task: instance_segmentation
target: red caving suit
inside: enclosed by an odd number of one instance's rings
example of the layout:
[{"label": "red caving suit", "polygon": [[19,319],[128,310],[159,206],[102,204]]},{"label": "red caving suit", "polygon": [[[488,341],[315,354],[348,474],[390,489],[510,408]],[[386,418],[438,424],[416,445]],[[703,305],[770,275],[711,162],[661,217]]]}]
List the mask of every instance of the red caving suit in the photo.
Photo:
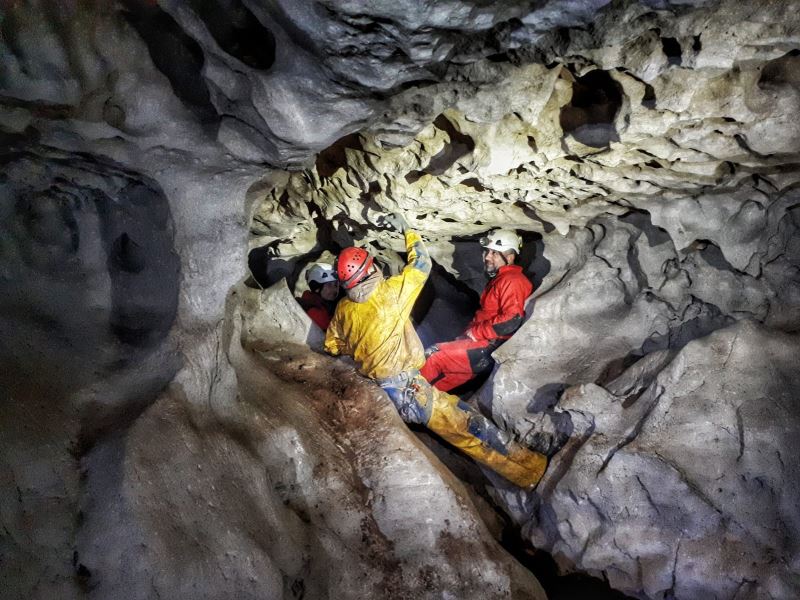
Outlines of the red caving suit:
[{"label": "red caving suit", "polygon": [[333,314],[333,310],[335,306],[335,302],[327,302],[319,294],[306,289],[298,301],[311,319],[315,323],[325,332],[328,327]]},{"label": "red caving suit", "polygon": [[437,389],[447,392],[463,384],[492,367],[494,362],[490,354],[522,325],[524,314],[524,303],[533,291],[533,285],[523,273],[520,265],[503,265],[485,287],[480,299],[480,307],[465,332],[465,337],[449,342],[437,344],[439,350],[430,355],[420,373]]}]

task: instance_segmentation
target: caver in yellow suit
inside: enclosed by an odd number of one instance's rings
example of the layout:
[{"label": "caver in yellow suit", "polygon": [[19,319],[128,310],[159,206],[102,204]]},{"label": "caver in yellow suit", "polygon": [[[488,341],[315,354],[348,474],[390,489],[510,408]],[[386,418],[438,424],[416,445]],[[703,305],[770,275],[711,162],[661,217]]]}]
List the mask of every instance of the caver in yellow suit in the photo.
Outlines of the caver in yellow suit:
[{"label": "caver in yellow suit", "polygon": [[433,388],[418,372],[425,362],[423,346],[410,320],[411,310],[431,270],[431,260],[419,235],[409,230],[404,233],[408,255],[407,264],[399,275],[386,279],[376,270],[368,253],[361,248],[348,248],[342,251],[337,262],[337,275],[349,296],[339,302],[326,334],[325,350],[334,355],[345,354],[353,356],[361,373],[377,382],[388,394],[405,422],[422,424],[471,457],[521,487],[528,488],[537,485],[547,467],[547,458],[514,442],[489,420],[456,397]]}]

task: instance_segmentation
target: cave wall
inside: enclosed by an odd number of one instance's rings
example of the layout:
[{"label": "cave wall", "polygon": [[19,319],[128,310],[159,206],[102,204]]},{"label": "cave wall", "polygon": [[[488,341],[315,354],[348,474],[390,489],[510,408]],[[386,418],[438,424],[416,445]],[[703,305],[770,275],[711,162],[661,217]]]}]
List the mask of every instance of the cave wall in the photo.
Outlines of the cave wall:
[{"label": "cave wall", "polygon": [[[277,375],[240,347],[241,309],[227,295],[245,277],[247,249],[268,247],[296,276],[306,260],[351,243],[369,244],[390,269],[400,264],[401,239],[378,224],[381,214],[400,209],[423,233],[439,266],[436,289],[457,303],[484,285],[474,240],[491,226],[514,226],[524,234],[529,273],[539,286],[525,328],[496,355],[500,366],[479,395],[485,409],[520,437],[536,426],[545,443],[571,432],[573,450],[558,459],[544,492],[522,498],[495,481],[491,490],[530,540],[553,553],[564,570],[590,571],[641,597],[794,597],[797,547],[769,530],[796,531],[796,466],[784,450],[794,446],[793,369],[800,292],[797,200],[798,18],[791,2],[571,2],[384,2],[218,0],[211,2],[58,2],[30,0],[5,4],[0,23],[0,122],[2,145],[0,268],[0,420],[2,455],[2,576],[13,597],[214,596],[318,597],[330,588],[345,596],[402,590],[425,597],[469,585],[516,597],[542,592],[489,538],[464,490],[405,431],[384,399],[358,395],[413,461],[411,467],[362,466],[345,477],[292,476],[293,491],[281,487],[298,455],[313,463],[337,444],[355,443],[364,430],[343,428],[320,446],[308,441],[310,422],[324,426],[326,397],[318,396],[318,416],[294,407],[312,392],[297,386],[295,371]],[[691,452],[670,458],[674,470],[653,467],[653,447],[666,457],[670,440],[654,435],[684,423],[662,415],[681,394],[680,379],[704,363],[716,375],[693,397],[711,412],[687,412],[686,423],[712,414],[721,428],[740,432],[698,473],[683,477]],[[454,563],[439,576],[402,557],[428,546],[380,509],[363,510],[363,486],[400,498],[404,468],[427,472],[426,487],[459,517],[426,530],[438,539],[436,564]],[[711,526],[691,542],[680,542],[683,495],[709,500]],[[735,389],[748,405],[724,402],[726,380],[743,386],[747,364],[776,356],[766,381]],[[730,526],[749,501],[780,516],[760,529]],[[623,536],[621,500],[633,485],[642,515]],[[355,505],[344,517],[329,503],[315,513],[308,508],[321,489]],[[628,559],[652,533],[666,538],[646,562]],[[726,481],[720,493],[703,487],[723,465],[746,482]],[[737,557],[713,553],[719,541],[751,536]],[[664,481],[674,482],[668,505],[651,504],[647,494]],[[458,545],[465,543],[488,576],[458,561]],[[736,349],[743,362],[719,363],[708,347]],[[594,513],[585,507],[600,482],[608,491]],[[380,578],[399,564],[406,578],[387,584]],[[716,569],[741,570],[743,579],[708,575]],[[323,572],[332,565],[351,576],[338,581]],[[430,341],[449,332],[424,323]],[[334,368],[312,356],[314,370]]]}]

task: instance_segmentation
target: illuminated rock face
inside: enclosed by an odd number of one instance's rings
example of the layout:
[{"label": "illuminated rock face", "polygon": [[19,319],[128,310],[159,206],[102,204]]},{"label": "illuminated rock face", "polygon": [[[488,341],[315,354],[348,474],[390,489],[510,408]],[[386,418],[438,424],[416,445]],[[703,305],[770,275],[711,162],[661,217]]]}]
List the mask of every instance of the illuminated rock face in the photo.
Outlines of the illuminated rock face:
[{"label": "illuminated rock face", "polygon": [[[635,597],[797,598],[798,559],[797,420],[800,283],[798,13],[792,3],[549,1],[531,11],[529,2],[172,1],[75,4],[30,0],[9,5],[0,24],[0,161],[0,385],[2,548],[0,575],[14,597],[519,597],[541,596],[537,582],[499,549],[479,520],[461,485],[408,433],[382,396],[343,365],[278,342],[318,345],[320,335],[290,301],[283,275],[293,284],[305,264],[353,243],[369,246],[390,271],[402,265],[400,236],[378,226],[384,212],[399,210],[422,232],[437,263],[431,293],[419,303],[420,332],[427,342],[457,335],[484,283],[476,238],[493,226],[515,227],[525,240],[521,261],[538,288],[522,329],[496,353],[497,369],[476,395],[481,406],[511,431],[545,447],[568,440],[536,494],[522,495],[496,481],[488,487],[528,540],[552,553],[562,569],[592,572]],[[269,290],[242,288],[248,245],[253,273]]]}]

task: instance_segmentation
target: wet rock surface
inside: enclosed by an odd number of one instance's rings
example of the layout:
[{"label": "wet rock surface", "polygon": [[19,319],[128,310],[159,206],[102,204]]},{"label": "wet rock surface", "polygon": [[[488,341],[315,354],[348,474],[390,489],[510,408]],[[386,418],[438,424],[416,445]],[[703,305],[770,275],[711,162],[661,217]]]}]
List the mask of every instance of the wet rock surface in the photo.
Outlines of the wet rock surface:
[{"label": "wet rock surface", "polygon": [[1,578],[11,598],[90,597],[541,597],[540,586],[494,542],[461,484],[411,435],[382,396],[343,365],[292,345],[318,346],[321,336],[290,298],[306,264],[353,243],[369,246],[388,274],[403,265],[403,239],[380,225],[383,213],[399,210],[423,234],[438,265],[415,315],[426,343],[458,335],[484,284],[477,239],[492,226],[517,227],[525,242],[520,260],[537,288],[522,329],[495,353],[497,368],[473,399],[516,436],[556,454],[546,480],[533,495],[469,476],[511,519],[524,541],[550,553],[562,572],[589,573],[641,598],[793,598],[798,596],[797,373],[800,280],[797,10],[792,2],[502,2],[192,1],[55,3],[29,0],[4,6],[0,30],[0,451]]}]

